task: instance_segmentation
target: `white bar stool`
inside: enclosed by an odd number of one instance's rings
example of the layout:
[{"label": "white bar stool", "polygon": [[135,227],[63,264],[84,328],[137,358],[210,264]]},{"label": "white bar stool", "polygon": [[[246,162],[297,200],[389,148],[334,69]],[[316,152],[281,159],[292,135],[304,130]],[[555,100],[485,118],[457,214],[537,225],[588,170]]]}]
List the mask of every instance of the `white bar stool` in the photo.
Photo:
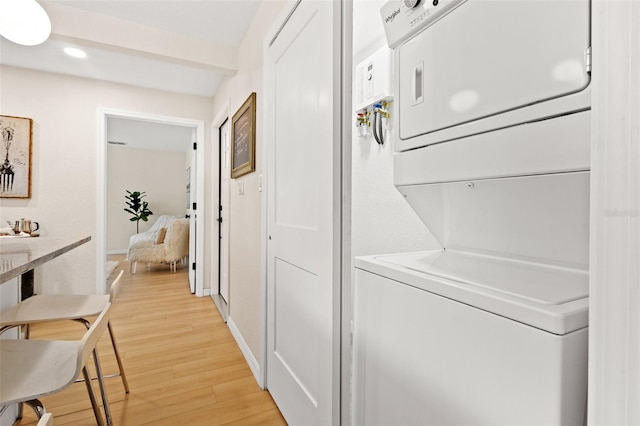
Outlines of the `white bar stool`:
[{"label": "white bar stool", "polygon": [[[0,339],[0,358],[2,362],[0,366],[0,407],[23,402],[31,406],[41,420],[47,412],[38,398],[58,392],[69,387],[82,372],[98,426],[104,424],[95,396],[86,363],[92,352],[96,363],[98,382],[104,387],[102,374],[99,365],[96,346],[108,323],[111,304],[107,303],[98,317],[80,341],[21,340]],[[102,395],[107,424],[111,424],[111,417],[106,394]]]},{"label": "white bar stool", "polygon": [[[108,303],[113,303],[121,287],[121,279],[125,271],[121,270],[112,284],[109,295],[61,295],[55,294],[35,295],[0,313],[0,334],[10,328],[37,323],[65,320],[73,320],[83,323],[88,329],[91,323],[84,318],[98,315]],[[110,322],[106,322],[119,370],[115,376],[120,376],[126,393],[130,393],[124,370]],[[27,339],[29,335],[27,327]]]}]

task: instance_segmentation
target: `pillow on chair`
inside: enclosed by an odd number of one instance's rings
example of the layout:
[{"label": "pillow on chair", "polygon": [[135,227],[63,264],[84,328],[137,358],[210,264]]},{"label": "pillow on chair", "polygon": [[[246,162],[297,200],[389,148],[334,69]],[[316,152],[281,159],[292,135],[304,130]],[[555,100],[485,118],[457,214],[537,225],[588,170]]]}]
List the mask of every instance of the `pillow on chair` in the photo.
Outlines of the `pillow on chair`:
[{"label": "pillow on chair", "polygon": [[164,242],[167,230],[167,229],[163,227],[159,229],[156,239],[155,243],[158,244],[163,244]]}]

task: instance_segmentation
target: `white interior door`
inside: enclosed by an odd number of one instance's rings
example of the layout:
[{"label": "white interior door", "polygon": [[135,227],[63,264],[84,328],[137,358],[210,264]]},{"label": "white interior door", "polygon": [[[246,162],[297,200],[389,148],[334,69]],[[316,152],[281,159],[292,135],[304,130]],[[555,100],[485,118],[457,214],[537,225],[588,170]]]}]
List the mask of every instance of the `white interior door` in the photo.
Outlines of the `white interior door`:
[{"label": "white interior door", "polygon": [[196,264],[197,239],[196,237],[197,229],[197,209],[194,208],[197,198],[197,150],[193,147],[197,145],[197,133],[195,128],[192,133],[192,140],[193,144],[191,151],[189,183],[189,190],[188,188],[189,197],[188,214],[190,219],[189,258],[189,262],[188,266],[189,270],[189,279],[190,289],[192,293],[196,293],[196,270],[191,266]]},{"label": "white interior door", "polygon": [[219,217],[218,217],[220,229],[219,264],[220,277],[219,286],[219,294],[224,299],[225,303],[229,304],[229,206],[230,184],[230,124],[227,120],[220,130],[220,194]]},{"label": "white interior door", "polygon": [[321,425],[336,424],[339,420],[339,303],[340,273],[340,98],[340,25],[341,1],[300,1],[266,52],[266,72],[267,180],[267,387],[289,424]]}]

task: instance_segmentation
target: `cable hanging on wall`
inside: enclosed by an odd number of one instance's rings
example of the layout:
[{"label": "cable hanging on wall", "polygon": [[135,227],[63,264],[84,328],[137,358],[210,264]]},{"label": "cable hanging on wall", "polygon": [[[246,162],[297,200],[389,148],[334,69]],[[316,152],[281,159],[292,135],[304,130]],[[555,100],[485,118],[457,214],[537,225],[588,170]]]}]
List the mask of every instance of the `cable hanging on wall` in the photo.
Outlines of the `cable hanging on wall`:
[{"label": "cable hanging on wall", "polygon": [[383,116],[386,120],[390,115],[387,109],[387,102],[383,102],[381,103],[374,104],[373,109],[373,126],[372,126],[374,138],[379,145],[383,145],[385,138],[382,123]]},{"label": "cable hanging on wall", "polygon": [[[390,118],[389,106],[390,102],[388,101],[383,101],[373,104],[372,106],[357,112],[356,125],[359,128],[359,137],[367,137],[372,133],[375,140],[379,145],[383,145],[385,141],[385,131],[388,127],[382,123]],[[370,129],[372,130],[370,134]]]}]

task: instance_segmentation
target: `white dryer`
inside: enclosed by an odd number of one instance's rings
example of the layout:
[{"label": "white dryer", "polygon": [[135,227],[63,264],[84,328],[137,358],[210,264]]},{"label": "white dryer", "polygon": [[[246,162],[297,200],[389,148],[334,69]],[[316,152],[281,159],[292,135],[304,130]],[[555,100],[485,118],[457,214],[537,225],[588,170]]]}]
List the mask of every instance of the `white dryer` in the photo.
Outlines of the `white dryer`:
[{"label": "white dryer", "polygon": [[587,381],[590,100],[590,2],[586,0],[553,1],[539,0],[392,0],[381,9],[389,44],[395,55],[395,112],[397,116],[394,164],[395,185],[443,247],[439,250],[357,258],[354,297],[353,415],[355,424],[506,425],[581,425],[585,423]]}]

